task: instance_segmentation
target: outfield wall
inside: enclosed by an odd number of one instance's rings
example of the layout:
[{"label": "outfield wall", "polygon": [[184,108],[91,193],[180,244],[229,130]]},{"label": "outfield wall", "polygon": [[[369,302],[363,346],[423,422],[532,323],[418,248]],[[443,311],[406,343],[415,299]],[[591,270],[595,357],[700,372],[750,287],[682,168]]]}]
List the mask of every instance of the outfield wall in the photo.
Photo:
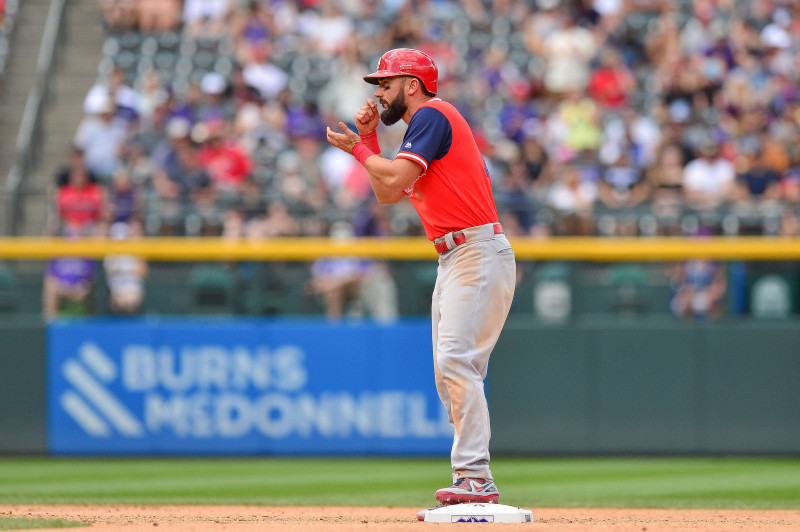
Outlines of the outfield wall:
[{"label": "outfield wall", "polygon": [[[0,328],[0,452],[71,454],[448,454],[449,435],[433,390],[428,321],[411,320],[392,327],[362,324],[335,327],[320,320],[212,320],[159,318],[139,320],[76,320],[46,327],[35,320],[4,321]],[[796,321],[742,321],[708,324],[682,324],[666,318],[580,318],[563,325],[547,325],[519,315],[511,317],[492,358],[488,387],[493,423],[492,451],[496,454],[695,453],[800,454],[800,327]]]},{"label": "outfield wall", "polygon": [[45,420],[46,404],[46,329],[37,316],[32,319],[9,317],[0,321],[0,452],[42,453],[46,451],[46,424]]},{"label": "outfield wall", "polygon": [[499,453],[800,453],[800,326],[796,321],[772,322],[751,320],[709,324],[682,324],[665,318],[630,322],[598,317],[563,326],[531,327],[524,318],[512,318],[503,334],[491,363],[493,450]]}]

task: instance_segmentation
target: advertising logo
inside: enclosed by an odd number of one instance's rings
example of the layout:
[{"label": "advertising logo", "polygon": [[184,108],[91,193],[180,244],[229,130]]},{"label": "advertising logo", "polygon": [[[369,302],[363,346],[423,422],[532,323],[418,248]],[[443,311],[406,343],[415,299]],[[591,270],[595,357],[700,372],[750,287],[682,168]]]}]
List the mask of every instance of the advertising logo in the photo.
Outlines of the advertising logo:
[{"label": "advertising logo", "polygon": [[373,327],[355,328],[343,334],[326,323],[309,333],[307,324],[297,330],[284,324],[279,331],[222,324],[204,325],[135,322],[110,324],[81,323],[52,325],[49,331],[49,438],[52,452],[79,453],[105,452],[156,453],[429,453],[448,452],[453,431],[435,393],[429,351],[416,357],[409,354],[409,331],[402,328],[395,333],[404,341],[375,341]]},{"label": "advertising logo", "polygon": [[126,437],[140,437],[144,435],[144,429],[141,422],[104,385],[117,379],[119,367],[95,343],[87,342],[80,345],[77,357],[65,360],[61,366],[61,375],[72,386],[60,394],[59,400],[62,408],[88,435],[95,437],[109,437],[113,430]]}]

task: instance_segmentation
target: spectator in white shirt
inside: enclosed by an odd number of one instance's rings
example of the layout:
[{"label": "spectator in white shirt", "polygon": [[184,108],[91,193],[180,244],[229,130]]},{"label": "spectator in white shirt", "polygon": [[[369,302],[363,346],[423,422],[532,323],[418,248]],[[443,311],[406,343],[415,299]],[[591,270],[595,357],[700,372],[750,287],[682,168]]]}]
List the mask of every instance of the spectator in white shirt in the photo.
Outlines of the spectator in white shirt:
[{"label": "spectator in white shirt", "polygon": [[735,187],[735,178],[736,174],[734,165],[720,155],[719,144],[710,140],[701,145],[699,149],[699,157],[689,162],[684,169],[683,178],[683,188],[686,201],[689,206],[700,209],[709,209],[718,207],[730,199]]},{"label": "spectator in white shirt", "polygon": [[106,94],[95,101],[89,103],[86,110],[91,113],[84,117],[78,127],[74,141],[74,146],[83,151],[87,168],[103,184],[108,183],[120,163],[121,150],[127,139],[127,122],[123,119],[116,115],[117,106],[110,95]]}]

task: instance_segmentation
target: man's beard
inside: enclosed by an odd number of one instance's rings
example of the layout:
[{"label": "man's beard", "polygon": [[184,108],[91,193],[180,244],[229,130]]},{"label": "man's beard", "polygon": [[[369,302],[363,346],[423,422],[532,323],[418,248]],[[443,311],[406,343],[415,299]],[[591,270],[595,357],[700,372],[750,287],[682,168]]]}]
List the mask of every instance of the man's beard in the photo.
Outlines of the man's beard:
[{"label": "man's beard", "polygon": [[400,94],[388,105],[386,110],[382,112],[380,116],[381,120],[385,125],[390,126],[394,124],[400,120],[406,112],[408,108],[405,101],[405,95],[401,88]]}]

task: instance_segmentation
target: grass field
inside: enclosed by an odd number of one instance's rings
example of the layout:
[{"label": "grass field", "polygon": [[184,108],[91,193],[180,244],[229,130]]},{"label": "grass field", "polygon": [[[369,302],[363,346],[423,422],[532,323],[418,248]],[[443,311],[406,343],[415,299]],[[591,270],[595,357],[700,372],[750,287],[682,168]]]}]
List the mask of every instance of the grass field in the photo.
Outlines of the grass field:
[{"label": "grass field", "polygon": [[68,528],[85,526],[84,524],[76,522],[58,519],[40,519],[18,518],[0,516],[0,530],[42,529],[49,528]]},{"label": "grass field", "polygon": [[[431,504],[433,492],[449,480],[449,462],[445,459],[287,459],[283,458],[151,459],[117,458],[89,459],[67,458],[5,458],[0,461],[0,504],[201,504],[405,506],[424,507]],[[495,458],[492,467],[505,504],[526,507],[800,509],[800,458]]]}]

